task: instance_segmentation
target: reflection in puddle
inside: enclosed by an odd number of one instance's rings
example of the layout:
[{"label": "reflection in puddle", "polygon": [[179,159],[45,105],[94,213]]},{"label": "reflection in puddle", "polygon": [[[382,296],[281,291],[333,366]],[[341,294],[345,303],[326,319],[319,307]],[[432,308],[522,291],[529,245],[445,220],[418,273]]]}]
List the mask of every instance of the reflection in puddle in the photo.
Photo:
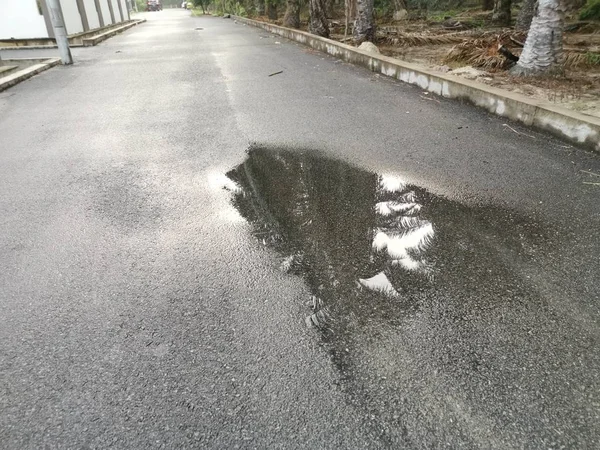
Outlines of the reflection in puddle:
[{"label": "reflection in puddle", "polygon": [[[302,277],[312,294],[306,310],[306,323],[318,330],[340,374],[340,388],[350,391],[353,404],[372,422],[371,429],[386,443],[399,443],[408,448],[433,448],[451,438],[450,448],[508,448],[515,442],[528,443],[533,429],[557,442],[566,441],[537,416],[522,411],[549,411],[558,422],[571,423],[570,411],[587,411],[585,398],[579,399],[562,380],[577,380],[582,385],[591,383],[589,376],[560,355],[570,354],[577,330],[562,323],[538,289],[546,285],[545,263],[555,257],[555,233],[541,228],[535,221],[508,209],[491,206],[468,206],[431,193],[392,175],[379,175],[311,151],[292,151],[257,147],[250,150],[245,161],[227,174],[233,205],[251,225],[256,239],[280,253],[282,270]],[[541,387],[561,386],[561,392],[540,394]]]},{"label": "reflection in puddle", "polygon": [[530,223],[492,208],[471,208],[432,194],[393,175],[380,175],[363,170],[313,151],[293,151],[252,148],[245,162],[228,173],[227,188],[232,192],[234,205],[246,219],[254,225],[254,233],[259,240],[277,249],[282,255],[282,270],[303,276],[317,301],[313,302],[313,312],[307,321],[322,329],[327,336],[341,338],[351,321],[358,324],[374,320],[386,326],[400,321],[412,310],[419,307],[418,294],[449,283],[456,277],[461,289],[475,288],[494,273],[511,271],[510,266],[490,260],[490,247],[497,245],[515,250],[523,257],[541,237]]}]

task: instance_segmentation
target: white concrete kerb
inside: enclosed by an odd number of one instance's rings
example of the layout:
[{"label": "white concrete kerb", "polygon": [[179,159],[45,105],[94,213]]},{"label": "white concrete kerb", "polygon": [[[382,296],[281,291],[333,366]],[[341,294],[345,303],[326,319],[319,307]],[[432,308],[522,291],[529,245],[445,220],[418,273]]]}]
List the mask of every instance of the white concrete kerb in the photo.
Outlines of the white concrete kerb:
[{"label": "white concrete kerb", "polygon": [[503,90],[452,75],[431,71],[421,66],[359,49],[342,43],[301,31],[236,16],[231,16],[239,22],[262,28],[270,32],[301,43],[350,63],[362,66],[392,78],[418,86],[422,89],[447,98],[465,100],[492,113],[551,133],[569,142],[600,152],[600,118],[583,114],[549,103],[534,100],[519,94]]}]

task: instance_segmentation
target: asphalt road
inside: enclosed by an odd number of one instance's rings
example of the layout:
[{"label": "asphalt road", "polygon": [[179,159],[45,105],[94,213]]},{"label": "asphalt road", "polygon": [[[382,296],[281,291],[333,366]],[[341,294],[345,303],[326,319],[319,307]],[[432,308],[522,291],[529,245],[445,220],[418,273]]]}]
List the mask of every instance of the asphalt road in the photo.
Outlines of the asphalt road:
[{"label": "asphalt road", "polygon": [[57,67],[0,94],[0,447],[5,448],[540,448],[598,448],[600,444],[600,196],[598,156],[453,101],[442,100],[228,19],[189,17],[186,11],[148,13],[148,22],[93,48],[77,50],[75,66]]}]

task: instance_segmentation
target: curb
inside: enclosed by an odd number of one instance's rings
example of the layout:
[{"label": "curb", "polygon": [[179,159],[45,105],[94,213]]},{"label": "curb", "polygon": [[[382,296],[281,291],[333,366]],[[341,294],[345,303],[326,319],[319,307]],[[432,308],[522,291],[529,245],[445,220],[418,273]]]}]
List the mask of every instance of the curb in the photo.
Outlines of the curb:
[{"label": "curb", "polygon": [[[0,51],[7,51],[30,50],[37,50],[52,49],[56,49],[58,45],[42,45],[24,46],[20,46],[4,47],[0,46]],[[74,48],[83,47],[83,44],[70,44],[69,47]]]},{"label": "curb", "polygon": [[[104,40],[128,29],[136,25],[146,22],[146,19],[134,19],[121,26],[109,25],[102,28],[86,32],[79,33],[68,36],[69,46],[72,48],[96,45]],[[11,50],[51,49],[57,48],[54,38],[42,38],[25,40],[33,45],[0,45],[0,51]],[[94,31],[99,31],[107,29],[109,30],[94,36]],[[84,37],[91,34],[93,37]]]},{"label": "curb", "polygon": [[91,38],[86,38],[82,39],[82,43],[84,47],[94,46],[107,39],[117,34],[125,31],[139,24],[146,22],[146,19],[140,19],[117,28],[115,28],[107,32],[103,33]]},{"label": "curb", "polygon": [[[56,65],[60,64],[60,58],[48,58],[50,59],[45,59],[40,63],[14,73],[0,79],[0,91],[7,89],[27,79]],[[3,60],[7,62],[11,60]],[[20,59],[21,61],[27,59]],[[40,60],[36,58],[35,60]]]},{"label": "curb", "polygon": [[483,108],[489,112],[553,134],[565,140],[600,153],[600,118],[589,116],[548,103],[533,100],[521,95],[450,75],[427,70],[421,66],[378,54],[373,54],[345,44],[305,32],[236,16],[230,16],[239,22],[261,28],[278,35],[298,42],[343,60],[366,68],[401,81],[416,85],[423,89],[446,98],[463,100]]}]

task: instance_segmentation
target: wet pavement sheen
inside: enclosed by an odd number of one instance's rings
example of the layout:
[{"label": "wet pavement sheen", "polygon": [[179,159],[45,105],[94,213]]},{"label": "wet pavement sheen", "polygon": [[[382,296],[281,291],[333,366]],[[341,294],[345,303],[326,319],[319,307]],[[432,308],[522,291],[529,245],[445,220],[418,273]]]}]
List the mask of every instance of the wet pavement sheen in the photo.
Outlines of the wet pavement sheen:
[{"label": "wet pavement sheen", "polygon": [[[306,299],[306,325],[316,330],[339,372],[341,386],[349,391],[383,442],[396,443],[400,434],[403,442],[421,447],[437,446],[441,437],[452,435],[465,445],[501,447],[527,441],[559,448],[561,443],[583,442],[597,435],[595,408],[590,400],[598,398],[598,380],[587,374],[581,361],[597,364],[596,335],[578,329],[554,311],[528,274],[540,255],[550,259],[557,245],[557,232],[547,225],[513,211],[489,205],[468,206],[407,183],[393,173],[380,175],[312,150],[291,150],[254,146],[243,163],[227,173],[225,188],[231,191],[233,205],[250,224],[258,242],[276,251],[282,271],[302,277],[312,295]],[[409,430],[420,430],[418,440],[413,442]]]},{"label": "wet pavement sheen", "polygon": [[600,449],[600,198],[598,157],[460,102],[426,98],[418,87],[398,83],[252,27],[214,17],[194,17],[180,8],[142,15],[149,20],[94,47],[74,49],[75,65],[55,67],[0,94],[0,448],[5,449],[71,448],[448,449]]}]

